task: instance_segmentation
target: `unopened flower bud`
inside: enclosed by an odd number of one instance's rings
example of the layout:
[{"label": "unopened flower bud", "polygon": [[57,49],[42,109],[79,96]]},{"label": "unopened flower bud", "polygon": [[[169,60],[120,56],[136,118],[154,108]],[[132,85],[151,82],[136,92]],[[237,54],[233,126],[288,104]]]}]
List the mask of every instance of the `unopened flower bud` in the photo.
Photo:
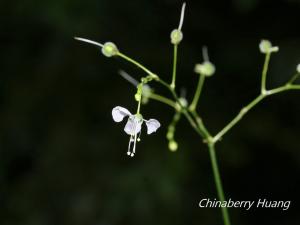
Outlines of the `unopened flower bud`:
[{"label": "unopened flower bud", "polygon": [[171,36],[171,42],[172,44],[177,45],[181,42],[183,38],[183,34],[181,30],[177,29],[174,29],[171,33],[170,38]]},{"label": "unopened flower bud", "polygon": [[178,149],[178,145],[176,141],[172,140],[171,140],[168,145],[170,151],[174,152]]},{"label": "unopened flower bud", "polygon": [[179,101],[182,107],[186,108],[188,105],[188,103],[186,99],[187,98],[181,97],[180,96]]},{"label": "unopened flower bud", "polygon": [[211,76],[215,73],[215,69],[216,70],[214,65],[210,62],[208,61],[206,61],[201,64],[196,64],[194,69],[195,73],[206,76]]},{"label": "unopened flower bud", "polygon": [[111,57],[117,55],[119,51],[118,50],[117,46],[113,43],[111,42],[107,42],[103,45],[102,49],[102,53],[107,57]]},{"label": "unopened flower bud", "polygon": [[136,98],[134,99],[138,102],[141,101],[141,94],[140,93],[136,93],[134,97]]},{"label": "unopened flower bud", "polygon": [[277,46],[272,46],[272,43],[268,40],[262,40],[259,45],[260,52],[264,54],[268,54],[270,53],[279,51],[279,47]]},{"label": "unopened flower bud", "polygon": [[142,102],[143,104],[147,104],[152,93],[153,92],[149,85],[143,85],[142,94]]}]

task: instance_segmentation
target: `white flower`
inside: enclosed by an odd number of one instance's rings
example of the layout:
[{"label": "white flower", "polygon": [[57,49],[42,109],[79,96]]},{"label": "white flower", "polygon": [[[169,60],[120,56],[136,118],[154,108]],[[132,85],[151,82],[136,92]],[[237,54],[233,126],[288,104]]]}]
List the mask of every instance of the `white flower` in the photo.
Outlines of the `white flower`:
[{"label": "white flower", "polygon": [[[160,122],[155,119],[151,119],[147,120],[143,119],[142,115],[138,114],[132,115],[127,109],[120,106],[118,106],[113,108],[112,113],[113,120],[116,122],[120,122],[123,121],[124,117],[128,116],[128,120],[125,126],[124,130],[130,137],[128,148],[127,155],[130,155],[132,157],[134,156],[136,147],[136,141],[140,141],[140,138],[136,136],[140,136],[141,132],[141,127],[144,121],[146,123],[147,129],[147,134],[150,134],[154,132],[160,127]],[[131,152],[131,148],[132,146],[132,150]],[[132,145],[133,142],[133,147]]]}]

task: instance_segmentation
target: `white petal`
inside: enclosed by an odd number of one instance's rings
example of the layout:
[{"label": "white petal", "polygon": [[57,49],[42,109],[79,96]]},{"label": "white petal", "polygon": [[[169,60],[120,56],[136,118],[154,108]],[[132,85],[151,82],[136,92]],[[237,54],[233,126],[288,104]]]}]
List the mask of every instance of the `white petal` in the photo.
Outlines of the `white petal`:
[{"label": "white petal", "polygon": [[103,46],[103,44],[97,42],[84,38],[78,37],[74,37],[75,40],[76,38],[76,40],[88,43],[98,46],[102,48]]},{"label": "white petal", "polygon": [[139,120],[134,117],[135,116],[130,116],[125,126],[124,131],[129,135],[134,135],[138,134],[141,130],[141,128],[142,120]]},{"label": "white petal", "polygon": [[127,109],[119,106],[118,106],[114,108],[113,107],[112,114],[113,120],[116,122],[121,122],[125,116],[130,116],[131,114]]},{"label": "white petal", "polygon": [[147,130],[147,134],[152,134],[150,133],[156,132],[157,129],[161,126],[159,122],[160,121],[158,121],[155,119],[148,119],[150,120],[146,121]]}]

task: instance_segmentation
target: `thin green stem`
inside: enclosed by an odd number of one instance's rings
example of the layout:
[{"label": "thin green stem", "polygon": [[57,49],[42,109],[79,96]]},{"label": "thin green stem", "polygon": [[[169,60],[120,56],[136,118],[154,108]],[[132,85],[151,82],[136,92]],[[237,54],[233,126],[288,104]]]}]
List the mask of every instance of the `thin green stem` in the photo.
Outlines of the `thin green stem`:
[{"label": "thin green stem", "polygon": [[300,90],[300,85],[295,85],[287,83],[286,85],[276,88],[273,89],[268,91],[267,94],[270,95],[276,94],[284,91],[293,90]]},{"label": "thin green stem", "polygon": [[177,110],[178,107],[176,107],[176,103],[173,101],[163,96],[153,93],[150,93],[152,94],[148,97],[151,99],[158,101],[167,105],[168,105],[176,110]]},{"label": "thin green stem", "polygon": [[[215,147],[213,143],[209,143],[208,146],[211,162],[214,178],[217,191],[218,197],[221,202],[225,201],[225,197],[222,185],[222,183],[219,171],[217,160],[216,158]],[[224,225],[230,225],[230,222],[229,215],[227,207],[221,207]]]},{"label": "thin green stem", "polygon": [[122,58],[131,63],[135,65],[147,73],[147,74],[151,75],[155,74],[153,73],[148,69],[144,66],[135,60],[120,52],[118,52],[117,55]]},{"label": "thin green stem", "polygon": [[300,85],[290,85],[288,89],[286,90],[300,90]]},{"label": "thin green stem", "polygon": [[217,142],[219,140],[230,130],[246,115],[249,111],[266,97],[269,96],[282,92],[290,90],[300,90],[300,85],[296,85],[286,84],[286,85],[276,88],[266,91],[265,90],[265,94],[261,94],[258,96],[246,106],[240,110],[240,112],[218,133],[213,137],[213,142]]},{"label": "thin green stem", "polygon": [[226,125],[218,134],[213,137],[213,141],[215,142],[221,139],[223,136],[225,134],[241,120],[246,113],[262,100],[262,99],[266,96],[261,94],[257,97],[246,106],[240,110],[240,112],[235,116],[233,120]]},{"label": "thin green stem", "polygon": [[295,81],[300,77],[300,73],[298,73],[294,75],[287,83],[287,84],[291,84]]},{"label": "thin green stem", "polygon": [[204,86],[205,77],[204,75],[200,75],[198,82],[197,88],[193,99],[191,104],[189,108],[191,112],[192,111],[195,111],[200,97],[202,90],[203,84]]},{"label": "thin green stem", "polygon": [[138,103],[137,113],[135,114],[140,114],[141,100],[139,100]]},{"label": "thin green stem", "polygon": [[158,81],[170,91],[177,103],[180,107],[184,115],[190,123],[190,124],[198,134],[200,134],[207,142],[211,137],[211,136],[203,122],[201,118],[199,116],[196,123],[186,108],[182,106],[176,93],[167,83],[160,79]]},{"label": "thin green stem", "polygon": [[192,116],[188,113],[187,109],[180,103],[179,98],[176,93],[171,87],[171,86],[161,79],[160,79],[156,81],[160,83],[164,86],[170,91],[173,97],[176,101],[176,103],[180,106],[180,110],[181,110],[183,114],[189,122],[192,127],[201,137],[205,137],[205,135],[203,131],[198,129],[198,127],[197,123],[193,120]]},{"label": "thin green stem", "polygon": [[176,79],[177,61],[177,57],[178,45],[176,44],[174,44],[174,46],[173,50],[174,48],[173,52],[174,50],[173,55],[173,68],[172,77],[172,81],[170,86],[174,91],[175,87]]},{"label": "thin green stem", "polygon": [[262,73],[261,86],[261,93],[264,93],[266,90],[266,81],[267,75],[270,59],[271,53],[266,53],[265,58],[265,60]]},{"label": "thin green stem", "polygon": [[190,111],[190,112],[196,121],[197,124],[200,130],[203,132],[205,140],[207,143],[210,142],[210,141],[212,138],[211,134],[209,132],[205,126],[201,117],[200,117],[196,111]]}]

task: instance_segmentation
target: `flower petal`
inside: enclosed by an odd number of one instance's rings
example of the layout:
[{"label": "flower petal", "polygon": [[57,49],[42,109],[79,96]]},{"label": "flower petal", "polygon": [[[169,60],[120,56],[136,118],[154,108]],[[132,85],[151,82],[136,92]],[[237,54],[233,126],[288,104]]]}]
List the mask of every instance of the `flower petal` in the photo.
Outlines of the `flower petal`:
[{"label": "flower petal", "polygon": [[118,106],[114,108],[113,107],[112,114],[113,120],[116,122],[121,122],[125,116],[130,116],[131,114],[127,109],[119,106]]},{"label": "flower petal", "polygon": [[128,120],[125,126],[124,131],[129,135],[134,135],[138,134],[141,130],[141,126],[143,121],[142,120],[138,120],[138,119],[134,117],[136,116],[130,116],[128,119]]},{"label": "flower petal", "polygon": [[152,134],[150,133],[156,132],[157,129],[161,126],[159,122],[160,121],[158,121],[155,119],[148,119],[150,120],[146,121],[147,130],[147,134]]}]

